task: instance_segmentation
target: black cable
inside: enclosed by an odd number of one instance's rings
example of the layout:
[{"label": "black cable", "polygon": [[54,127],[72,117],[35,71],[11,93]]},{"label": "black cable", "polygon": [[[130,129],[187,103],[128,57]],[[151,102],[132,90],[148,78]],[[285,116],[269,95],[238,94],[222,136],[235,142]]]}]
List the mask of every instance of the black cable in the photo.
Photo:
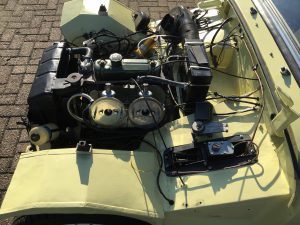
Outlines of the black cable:
[{"label": "black cable", "polygon": [[[226,96],[219,94],[216,92],[214,93],[216,97],[205,98],[207,99],[205,100],[212,100],[221,99],[225,99],[229,101],[244,103],[251,104],[257,106],[261,106],[261,104],[259,103],[257,103],[249,101],[241,100],[243,98],[243,96],[236,96],[238,97],[231,96],[233,97]],[[257,97],[244,97],[245,98],[253,99],[258,100]]]},{"label": "black cable", "polygon": [[[222,48],[219,54],[217,61],[217,67],[223,60],[223,58],[221,62],[220,63],[220,59],[222,55],[225,48],[225,47],[227,40],[223,42]],[[235,29],[239,27],[239,25],[238,25],[232,29],[227,36],[226,39],[228,38],[229,41],[232,36],[233,38],[232,31],[233,33]],[[233,40],[237,43],[235,38],[235,36]]]},{"label": "black cable", "polygon": [[242,113],[253,111],[256,111],[257,109],[257,107],[251,107],[253,108],[249,108],[242,110],[238,111],[234,111],[225,113],[215,113],[212,115],[218,116],[222,116],[233,115],[237,114]]},{"label": "black cable", "polygon": [[265,102],[264,87],[262,83],[261,79],[258,74],[257,71],[257,69],[258,65],[257,65],[253,67],[253,71],[256,75],[258,78],[261,92],[262,98],[262,102],[261,111],[255,128],[253,135],[251,139],[253,141],[257,132],[261,119],[262,119],[265,106]]},{"label": "black cable", "polygon": [[[166,144],[159,128],[159,125],[157,121],[156,120],[155,116],[154,116],[150,106],[146,97],[143,97],[143,99],[144,99],[148,109],[149,109],[151,116],[152,117],[155,124],[158,130],[159,135],[162,141],[165,148],[166,149],[167,149],[167,145]],[[141,93],[143,93],[143,91],[137,81],[133,78],[130,79],[137,85],[137,86]]]},{"label": "black cable", "polygon": [[144,34],[150,32],[148,33],[152,33],[149,35],[157,34],[159,33],[149,30],[139,30],[141,31],[137,31],[131,34],[129,34],[123,37],[130,37],[140,33]]},{"label": "black cable", "polygon": [[[215,43],[213,43],[213,46],[217,45],[222,44],[227,41],[231,40],[235,40],[230,38],[234,37],[232,38],[236,37],[243,38],[243,37],[242,35],[232,34],[229,36],[227,36],[223,39]],[[210,48],[211,46],[211,44],[207,45],[206,44],[205,48]]]},{"label": "black cable", "polygon": [[[216,66],[217,65],[216,67],[218,67],[218,65],[220,65],[223,61],[224,57],[223,56],[224,48],[225,50],[226,41],[224,41],[222,45],[222,47],[220,52],[218,56],[216,62],[217,62]],[[222,56],[222,61],[221,59]]]},{"label": "black cable", "polygon": [[214,41],[217,35],[220,31],[226,24],[232,20],[231,16],[230,18],[228,18],[221,23],[223,24],[219,25],[221,26],[217,28],[216,32],[215,32],[213,37],[211,41],[210,48],[210,53],[212,60],[213,63],[215,67],[217,66],[216,57],[213,53],[213,47]]},{"label": "black cable", "polygon": [[147,144],[154,149],[156,153],[159,158],[158,163],[159,161],[159,171],[157,175],[156,180],[157,186],[160,193],[163,197],[170,205],[174,205],[174,200],[169,199],[163,192],[160,186],[160,184],[159,180],[161,172],[162,172],[163,160],[162,156],[158,148],[151,143],[145,140],[142,140],[140,141]]},{"label": "black cable", "polygon": [[[222,49],[220,54],[219,55],[221,54],[224,49],[225,45],[226,46],[236,49],[236,50],[240,49],[234,45],[226,43],[227,42],[222,42],[224,43],[217,43],[213,46],[220,45],[222,45]],[[209,46],[206,46],[206,48],[209,48]]]},{"label": "black cable", "polygon": [[219,23],[214,25],[201,29],[200,27],[199,31],[201,31],[205,30],[210,31],[214,29],[219,27],[222,23]]},{"label": "black cable", "polygon": [[171,97],[171,100],[172,98],[174,105],[175,103],[175,106],[182,110],[183,110],[183,107],[182,106],[178,104],[177,100],[176,100],[172,90],[169,84],[168,86],[169,93]]},{"label": "black cable", "polygon": [[119,44],[118,48],[118,52],[119,52],[121,47],[121,43],[122,41],[126,41],[127,43],[126,54],[128,54],[128,51],[131,43],[129,39],[124,37],[119,37],[103,34],[100,35],[93,38],[95,39],[101,37],[109,37],[117,39],[117,40],[105,42],[100,44],[102,45],[101,46],[116,42],[120,43]]},{"label": "black cable", "polygon": [[208,98],[205,100],[214,100],[221,99],[225,99],[229,101],[243,103],[249,104],[257,106],[261,106],[261,105],[260,103],[256,103],[248,101],[241,100],[232,98],[222,97],[211,97],[213,98]]},{"label": "black cable", "polygon": [[199,66],[199,69],[211,69],[218,72],[222,73],[229,76],[235,77],[241,79],[249,80],[253,80],[257,81],[259,79],[255,78],[244,77],[236,75],[223,71],[217,69],[213,67],[208,66],[204,66],[201,64],[200,63],[187,60],[172,60],[174,61],[169,61],[161,63],[161,65],[165,65],[167,64],[181,62],[185,62],[195,64]]},{"label": "black cable", "polygon": [[[159,124],[157,122],[149,104],[146,97],[143,97],[152,117],[160,137],[162,141],[165,148],[166,150],[167,148],[167,146],[165,142],[161,132],[159,128]],[[161,163],[162,161],[157,177],[157,184],[159,191],[164,198],[168,201],[170,205],[172,205],[174,204],[174,200],[171,200],[165,196],[165,195],[162,191],[160,185],[159,180],[162,169],[163,160],[161,157]],[[143,93],[143,91],[140,86],[136,80],[132,78],[131,80],[136,84],[141,93]],[[160,151],[157,149],[159,152],[160,155]]]},{"label": "black cable", "polygon": [[229,76],[235,77],[241,79],[257,81],[259,80],[256,78],[244,77],[240,76],[225,72],[226,71],[222,71],[215,68],[210,67],[210,69],[211,69],[218,72],[222,73]]},{"label": "black cable", "polygon": [[138,76],[137,79],[138,82],[149,82],[153,83],[164,84],[172,86],[176,86],[178,87],[185,88],[190,85],[188,84],[190,83],[184,82],[175,81],[160,77],[149,75],[146,76]]},{"label": "black cable", "polygon": [[253,97],[246,95],[236,96],[232,95],[234,96],[227,96],[217,93],[219,92],[214,92],[214,95],[217,97],[225,98],[240,99],[251,99],[259,101],[259,97]]},{"label": "black cable", "polygon": [[[198,23],[203,19],[206,14],[207,16],[208,10],[204,10],[203,16],[202,14],[199,18],[194,19],[196,20],[196,23]],[[200,15],[199,13],[198,17]]]},{"label": "black cable", "polygon": [[239,145],[245,143],[246,143],[249,148],[249,144],[253,145],[254,150],[255,148],[256,154],[255,158],[254,158],[249,162],[252,163],[256,163],[254,162],[258,160],[258,158],[260,151],[259,146],[254,142],[252,141],[254,140],[246,140],[244,141],[237,142],[237,143],[233,145],[234,148]]},{"label": "black cable", "polygon": [[[127,44],[126,50],[122,50],[125,51],[125,55],[127,55],[129,51],[131,43],[131,41],[125,36],[126,37],[121,37],[117,36],[113,33],[107,30],[102,30],[100,31],[96,33],[90,34],[90,38],[89,40],[93,39],[95,43],[94,43],[98,49],[99,52],[104,49],[105,49],[107,53],[109,51],[106,49],[106,45],[117,42],[118,44],[118,48],[117,52],[120,52],[121,50],[121,42],[126,40]],[[102,37],[107,37],[117,39],[112,41],[103,42],[100,44],[101,48],[101,50],[98,44],[99,40],[98,42],[97,40]]]},{"label": "black cable", "polygon": [[[214,95],[215,97],[206,98],[206,100],[210,100],[226,98],[235,99],[250,99],[254,100],[259,101],[260,98],[258,97],[252,97],[247,95],[235,96],[236,95],[229,96],[225,96],[221,94],[217,93],[219,92],[214,92]],[[210,96],[212,95],[211,93]]]},{"label": "black cable", "polygon": [[232,29],[230,31],[225,38],[224,37],[221,41],[214,43],[209,44],[212,45],[213,45],[227,40],[231,38],[232,37],[238,37],[242,38],[244,37],[238,34],[234,34],[236,33],[232,34],[233,30],[234,31],[241,26],[240,25],[239,23],[238,25],[237,25]]}]

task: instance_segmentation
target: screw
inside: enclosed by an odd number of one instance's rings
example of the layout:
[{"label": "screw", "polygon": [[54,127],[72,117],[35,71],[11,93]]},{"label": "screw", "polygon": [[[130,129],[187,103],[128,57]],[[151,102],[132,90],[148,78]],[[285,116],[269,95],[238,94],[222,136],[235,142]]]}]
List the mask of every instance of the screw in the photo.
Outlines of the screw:
[{"label": "screw", "polygon": [[110,92],[111,90],[111,83],[105,83],[105,88],[107,92]]},{"label": "screw", "polygon": [[151,62],[150,60],[150,65],[152,68],[156,66],[156,63],[153,59]]},{"label": "screw", "polygon": [[285,67],[282,67],[280,71],[283,76],[289,76],[290,75],[290,71]]},{"label": "screw", "polygon": [[204,126],[203,122],[199,121],[196,121],[196,127],[199,132],[202,132],[205,128],[205,124]]},{"label": "screw", "polygon": [[250,8],[250,13],[253,15],[257,14],[257,10],[253,7]]}]

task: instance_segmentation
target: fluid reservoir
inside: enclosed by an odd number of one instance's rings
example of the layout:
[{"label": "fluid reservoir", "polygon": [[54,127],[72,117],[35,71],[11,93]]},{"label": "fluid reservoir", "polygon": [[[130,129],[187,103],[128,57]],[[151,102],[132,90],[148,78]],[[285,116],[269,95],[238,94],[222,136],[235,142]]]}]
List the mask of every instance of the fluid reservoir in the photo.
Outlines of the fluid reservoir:
[{"label": "fluid reservoir", "polygon": [[57,125],[52,123],[51,123],[35,127],[30,130],[29,134],[29,138],[31,143],[37,146],[40,146],[45,144],[51,141],[56,139],[59,135],[59,131]]}]

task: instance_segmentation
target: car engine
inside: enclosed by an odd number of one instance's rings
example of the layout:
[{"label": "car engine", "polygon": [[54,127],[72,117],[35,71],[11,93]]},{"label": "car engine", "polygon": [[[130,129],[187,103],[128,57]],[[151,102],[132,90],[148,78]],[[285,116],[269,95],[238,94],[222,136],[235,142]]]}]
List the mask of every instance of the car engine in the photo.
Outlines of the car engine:
[{"label": "car engine", "polygon": [[[89,20],[83,18],[80,24],[65,23],[61,28],[66,40],[57,42],[45,50],[39,64],[35,80],[28,98],[29,108],[28,116],[30,141],[34,147],[45,148],[67,147],[76,145],[79,140],[85,140],[97,148],[124,149],[129,149],[139,144],[139,140],[147,133],[179,118],[180,114],[187,115],[195,112],[196,104],[205,100],[212,77],[208,64],[206,52],[200,39],[194,19],[195,15],[181,5],[172,10],[159,22],[150,22],[150,18],[143,12],[128,13],[128,8],[118,3],[128,17],[124,24],[111,15],[109,5],[101,5],[96,15],[90,15],[89,19],[100,20],[94,27],[89,27]],[[78,15],[83,17],[88,15]]]}]

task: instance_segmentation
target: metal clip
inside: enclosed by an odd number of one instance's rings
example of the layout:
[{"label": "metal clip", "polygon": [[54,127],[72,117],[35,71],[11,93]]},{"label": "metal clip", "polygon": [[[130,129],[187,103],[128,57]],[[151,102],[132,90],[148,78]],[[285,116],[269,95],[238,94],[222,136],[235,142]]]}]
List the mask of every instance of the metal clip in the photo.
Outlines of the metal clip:
[{"label": "metal clip", "polygon": [[294,103],[290,96],[289,96],[285,93],[284,93],[280,87],[277,87],[276,92],[280,100],[282,108],[281,110],[275,117],[271,122],[271,126],[275,135],[281,137],[283,137],[283,132],[289,125],[300,117],[299,113],[298,113],[291,108],[294,104]]}]

